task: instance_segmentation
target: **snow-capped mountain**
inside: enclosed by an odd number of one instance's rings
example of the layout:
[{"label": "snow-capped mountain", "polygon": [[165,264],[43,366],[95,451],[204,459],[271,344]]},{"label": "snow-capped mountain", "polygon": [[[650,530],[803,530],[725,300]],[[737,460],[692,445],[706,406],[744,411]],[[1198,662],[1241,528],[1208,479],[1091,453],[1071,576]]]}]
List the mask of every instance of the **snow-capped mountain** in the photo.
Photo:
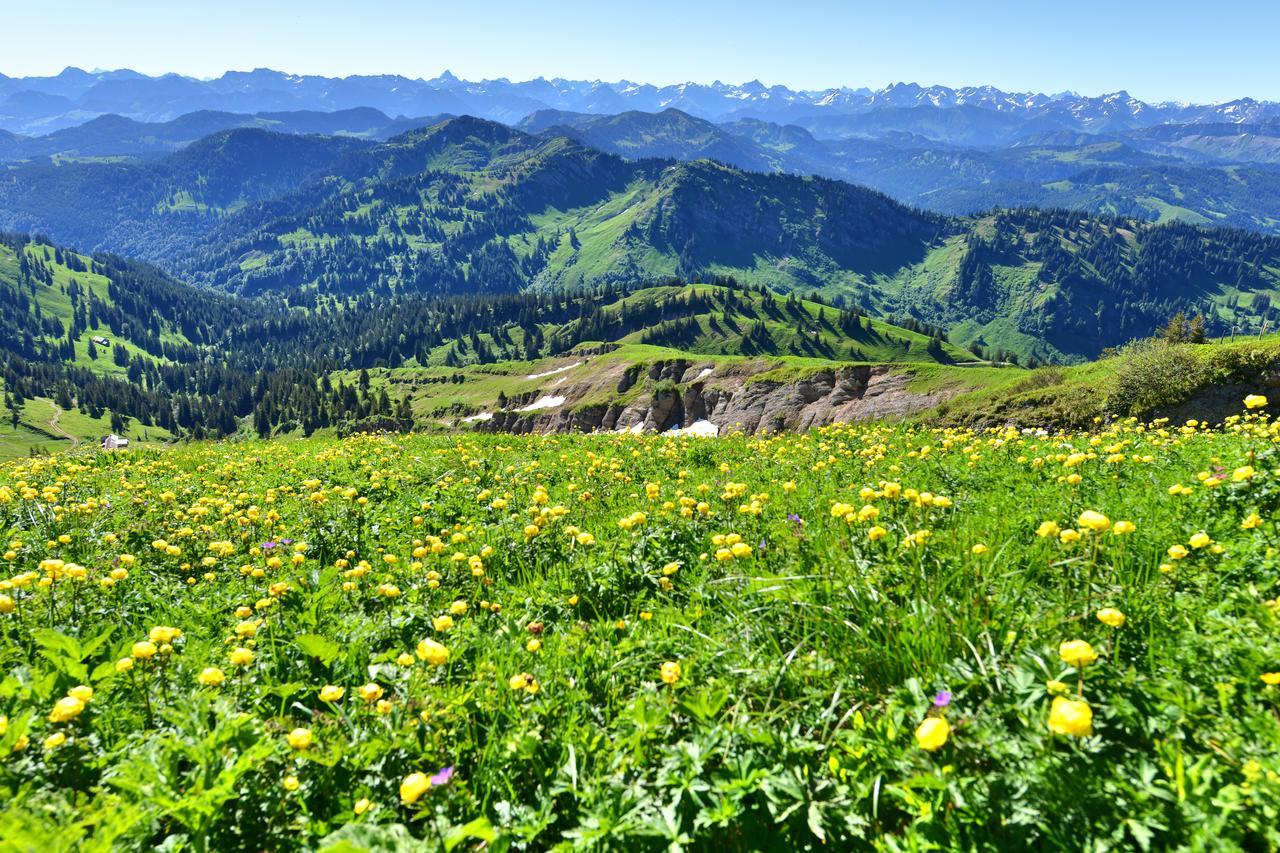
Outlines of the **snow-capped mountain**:
[{"label": "snow-capped mountain", "polygon": [[[0,128],[27,134],[44,134],[109,112],[142,121],[166,121],[193,111],[216,110],[246,113],[292,110],[331,111],[371,106],[392,116],[419,116],[455,113],[512,122],[537,111],[548,109],[591,113],[676,109],[716,122],[753,119],[831,128],[839,136],[840,117],[920,109],[919,119],[936,125],[935,111],[962,109],[1000,114],[999,126],[1025,121],[1031,132],[1074,130],[1092,133],[1115,132],[1171,123],[1254,123],[1280,116],[1280,105],[1246,98],[1218,104],[1146,103],[1122,91],[1093,97],[1073,93],[1006,92],[990,86],[952,87],[900,82],[878,89],[844,87],[821,90],[801,90],[754,80],[742,84],[690,82],[661,86],[625,80],[615,82],[555,79],[466,81],[447,71],[429,80],[388,74],[338,78],[290,74],[269,69],[228,72],[215,79],[203,80],[173,74],[151,77],[126,69],[94,72],[70,67],[54,77],[0,77]],[[912,133],[910,117],[892,120]]]}]

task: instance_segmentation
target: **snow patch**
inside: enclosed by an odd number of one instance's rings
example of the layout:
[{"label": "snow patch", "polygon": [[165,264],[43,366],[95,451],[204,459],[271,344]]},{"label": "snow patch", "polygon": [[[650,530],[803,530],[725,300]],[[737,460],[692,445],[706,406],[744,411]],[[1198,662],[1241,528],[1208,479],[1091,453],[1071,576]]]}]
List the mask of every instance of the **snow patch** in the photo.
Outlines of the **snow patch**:
[{"label": "snow patch", "polygon": [[482,422],[491,420],[494,416],[492,412],[481,412],[477,414],[462,418],[463,422]]},{"label": "snow patch", "polygon": [[581,360],[570,365],[539,373],[526,375],[526,379],[533,380],[543,378],[565,372],[584,364]]},{"label": "snow patch", "polygon": [[526,412],[544,409],[556,408],[562,405],[566,400],[566,396],[556,396],[544,395],[528,405],[516,410],[522,412]]},{"label": "snow patch", "polygon": [[719,432],[719,427],[707,420],[703,419],[694,422],[685,427],[669,430],[666,434],[672,436],[717,437]]},{"label": "snow patch", "polygon": [[700,381],[710,375],[714,372],[714,368],[709,367],[703,369],[697,376],[694,381]]}]

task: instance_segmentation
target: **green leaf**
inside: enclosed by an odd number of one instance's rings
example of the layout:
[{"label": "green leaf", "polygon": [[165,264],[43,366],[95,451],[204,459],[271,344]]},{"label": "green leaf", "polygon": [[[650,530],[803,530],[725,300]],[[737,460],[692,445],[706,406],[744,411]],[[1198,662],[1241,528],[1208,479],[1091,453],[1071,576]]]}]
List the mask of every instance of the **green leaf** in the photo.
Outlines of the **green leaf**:
[{"label": "green leaf", "polygon": [[80,645],[76,639],[49,628],[42,628],[31,631],[32,637],[35,641],[44,651],[68,656],[78,662],[84,658]]},{"label": "green leaf", "polygon": [[391,853],[412,853],[424,848],[423,843],[414,838],[408,829],[402,824],[349,824],[323,838],[317,848],[320,853]]},{"label": "green leaf", "polygon": [[117,674],[115,661],[105,661],[96,666],[90,675],[89,680],[96,683],[107,679]]},{"label": "green leaf", "polygon": [[480,817],[464,825],[451,828],[444,836],[445,851],[450,851],[466,840],[473,839],[482,841],[486,843],[493,843],[498,835],[488,820],[484,817]]},{"label": "green leaf", "polygon": [[295,636],[295,641],[301,650],[307,655],[318,659],[326,666],[330,665],[340,654],[341,650],[337,643],[320,635],[309,634]]}]

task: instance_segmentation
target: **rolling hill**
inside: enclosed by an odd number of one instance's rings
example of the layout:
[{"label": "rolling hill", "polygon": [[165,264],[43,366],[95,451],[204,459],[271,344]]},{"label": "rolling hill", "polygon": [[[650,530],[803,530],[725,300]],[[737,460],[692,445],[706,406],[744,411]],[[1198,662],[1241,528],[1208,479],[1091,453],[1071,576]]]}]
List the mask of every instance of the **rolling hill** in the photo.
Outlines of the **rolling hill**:
[{"label": "rolling hill", "polygon": [[883,317],[910,317],[951,330],[956,343],[1001,349],[1040,360],[1077,360],[1151,331],[1177,311],[1205,312],[1212,331],[1258,327],[1268,320],[1280,277],[1280,240],[1243,232],[1154,224],[1131,218],[1018,210],[973,218],[946,217],[906,207],[872,190],[829,179],[749,172],[711,160],[624,159],[562,136],[535,136],[492,122],[462,116],[379,143],[242,129],[220,132],[156,163],[76,163],[11,169],[0,183],[0,224],[94,250],[104,249],[155,261],[197,285],[243,295],[282,294],[298,305],[359,295],[502,293],[561,290],[674,276],[724,275],[781,292],[816,292]]}]

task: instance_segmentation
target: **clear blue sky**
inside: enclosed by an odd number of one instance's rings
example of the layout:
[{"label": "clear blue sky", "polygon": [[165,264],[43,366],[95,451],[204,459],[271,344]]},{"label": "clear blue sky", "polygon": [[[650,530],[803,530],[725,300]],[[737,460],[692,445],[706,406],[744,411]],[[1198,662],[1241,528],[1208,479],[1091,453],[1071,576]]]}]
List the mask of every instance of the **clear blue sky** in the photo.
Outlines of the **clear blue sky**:
[{"label": "clear blue sky", "polygon": [[653,82],[758,80],[804,88],[879,86],[898,80],[951,85],[988,84],[1015,91],[1104,93],[1124,89],[1143,99],[1223,100],[1243,96],[1280,100],[1280,1],[1239,0],[1211,3],[1176,0],[997,0],[993,2],[786,0],[779,2],[696,0],[517,2],[398,0],[60,0],[9,4],[0,16],[7,34],[0,56],[0,72],[13,76],[55,73],[68,65],[215,76],[226,70],[260,67],[315,74],[392,73],[431,78],[446,68],[465,78],[540,76]]}]

